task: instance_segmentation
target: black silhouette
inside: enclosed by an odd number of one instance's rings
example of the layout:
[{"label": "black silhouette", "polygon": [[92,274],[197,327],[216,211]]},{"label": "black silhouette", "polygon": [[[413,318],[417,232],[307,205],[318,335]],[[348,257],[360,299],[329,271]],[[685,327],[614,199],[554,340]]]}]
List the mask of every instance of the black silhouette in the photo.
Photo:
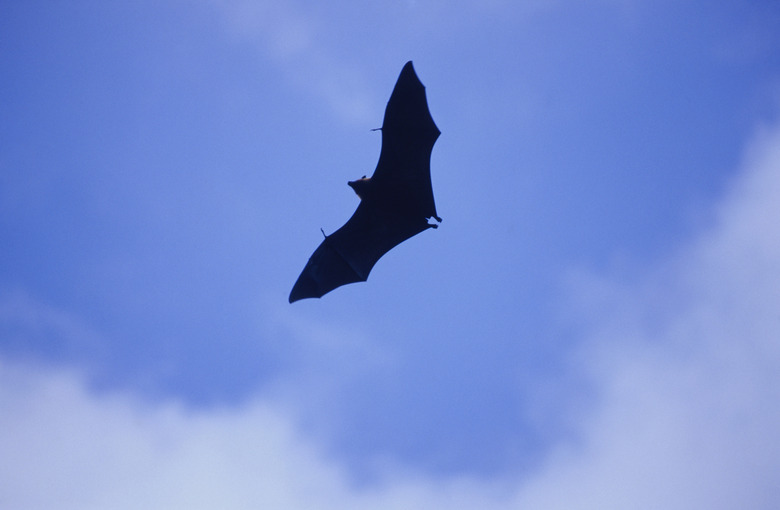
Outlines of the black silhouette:
[{"label": "black silhouette", "polygon": [[375,263],[388,251],[405,240],[429,228],[437,228],[437,224],[429,224],[427,220],[431,217],[441,223],[436,213],[430,174],[430,157],[435,142],[440,134],[429,112],[424,87],[418,78],[410,60],[403,68],[386,107],[382,129],[382,146],[378,164],[371,178],[364,177],[348,183],[361,199],[359,206],[347,223],[331,235],[327,236],[313,254],[296,282],[289,297],[290,303],[304,298],[319,297],[340,286],[366,280]]}]

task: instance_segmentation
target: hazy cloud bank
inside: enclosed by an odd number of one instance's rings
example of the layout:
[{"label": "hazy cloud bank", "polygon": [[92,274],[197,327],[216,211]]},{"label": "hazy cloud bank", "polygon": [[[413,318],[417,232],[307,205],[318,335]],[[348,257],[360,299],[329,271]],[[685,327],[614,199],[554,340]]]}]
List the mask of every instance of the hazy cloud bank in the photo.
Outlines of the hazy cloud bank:
[{"label": "hazy cloud bank", "polygon": [[[539,470],[522,479],[491,481],[467,478],[433,478],[410,467],[395,466],[375,485],[356,487],[344,467],[298,430],[294,418],[261,397],[239,408],[192,412],[175,402],[149,404],[129,394],[94,392],[83,373],[8,360],[0,360],[0,506],[7,508],[385,508],[630,508],[703,509],[736,508],[770,509],[780,507],[780,306],[780,235],[775,221],[780,217],[780,128],[761,130],[748,150],[729,194],[714,208],[710,224],[679,251],[637,277],[582,275],[572,284],[572,301],[583,316],[581,350],[572,353],[572,360],[587,373],[596,392],[593,406],[574,424],[576,439],[549,445],[549,455]],[[5,301],[2,322],[23,325],[39,313],[55,313],[57,325],[75,323],[57,311],[30,312],[30,300],[20,309]],[[11,316],[23,308],[25,320]]]}]

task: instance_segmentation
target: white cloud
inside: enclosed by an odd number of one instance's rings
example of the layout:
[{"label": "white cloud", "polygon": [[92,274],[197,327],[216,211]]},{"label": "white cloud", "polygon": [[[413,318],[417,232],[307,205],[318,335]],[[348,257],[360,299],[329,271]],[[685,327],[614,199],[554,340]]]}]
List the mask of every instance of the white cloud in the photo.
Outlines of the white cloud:
[{"label": "white cloud", "polygon": [[541,473],[523,489],[520,500],[532,508],[589,508],[709,508],[776,508],[780,501],[780,331],[780,233],[773,219],[780,218],[780,130],[764,131],[749,150],[740,175],[729,197],[719,206],[707,232],[636,285],[621,285],[619,277],[580,280],[576,294],[580,303],[595,305],[587,309],[593,331],[577,360],[589,371],[599,391],[599,404],[581,424],[581,443],[561,446]]},{"label": "white cloud", "polygon": [[296,432],[295,424],[282,413],[258,401],[241,408],[200,413],[188,411],[173,403],[150,406],[125,395],[90,393],[80,376],[70,372],[44,370],[6,362],[0,364],[0,428],[0,453],[4,462],[0,463],[0,502],[4,508],[47,509],[134,508],[258,508],[313,509],[385,508],[389,509],[430,508],[445,500],[449,508],[480,508],[490,501],[473,495],[469,484],[397,478],[383,488],[354,489],[340,467]]},{"label": "white cloud", "polygon": [[150,404],[127,395],[91,391],[80,374],[5,361],[0,363],[0,502],[4,508],[325,508],[481,508],[771,509],[780,504],[780,258],[780,129],[766,130],[758,136],[728,197],[718,207],[707,230],[637,283],[625,283],[621,276],[579,278],[572,292],[589,318],[580,350],[572,357],[589,375],[597,396],[588,412],[573,417],[576,439],[550,446],[550,453],[541,469],[515,481],[433,477],[402,465],[389,468],[377,484],[355,487],[345,468],[297,429],[293,418],[277,406],[259,399],[240,407],[194,413],[174,403]]}]

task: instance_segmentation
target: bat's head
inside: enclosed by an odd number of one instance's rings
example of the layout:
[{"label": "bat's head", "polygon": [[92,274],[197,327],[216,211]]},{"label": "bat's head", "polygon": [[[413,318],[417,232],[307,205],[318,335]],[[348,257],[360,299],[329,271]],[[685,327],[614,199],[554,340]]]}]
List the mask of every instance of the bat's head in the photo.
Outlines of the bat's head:
[{"label": "bat's head", "polygon": [[348,181],[348,185],[353,189],[358,196],[362,199],[366,197],[368,193],[368,190],[371,184],[371,179],[364,175],[362,178],[354,181]]}]

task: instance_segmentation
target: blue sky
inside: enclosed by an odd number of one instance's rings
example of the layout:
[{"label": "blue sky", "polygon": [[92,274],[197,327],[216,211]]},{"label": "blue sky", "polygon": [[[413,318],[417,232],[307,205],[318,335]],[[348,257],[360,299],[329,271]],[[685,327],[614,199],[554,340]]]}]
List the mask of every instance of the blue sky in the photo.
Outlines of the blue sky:
[{"label": "blue sky", "polygon": [[[780,217],[780,7],[775,2],[627,0],[484,2],[405,1],[383,6],[347,1],[334,6],[296,1],[200,1],[184,2],[3,2],[0,6],[0,424],[0,505],[14,508],[777,508],[780,467],[780,237],[774,219]],[[358,204],[346,182],[373,171],[381,145],[377,128],[400,68],[413,59],[441,135],[432,154],[432,181],[442,227],[419,234],[382,258],[366,283],[342,287],[321,299],[287,304],[289,290],[323,234],[340,228]]]}]

